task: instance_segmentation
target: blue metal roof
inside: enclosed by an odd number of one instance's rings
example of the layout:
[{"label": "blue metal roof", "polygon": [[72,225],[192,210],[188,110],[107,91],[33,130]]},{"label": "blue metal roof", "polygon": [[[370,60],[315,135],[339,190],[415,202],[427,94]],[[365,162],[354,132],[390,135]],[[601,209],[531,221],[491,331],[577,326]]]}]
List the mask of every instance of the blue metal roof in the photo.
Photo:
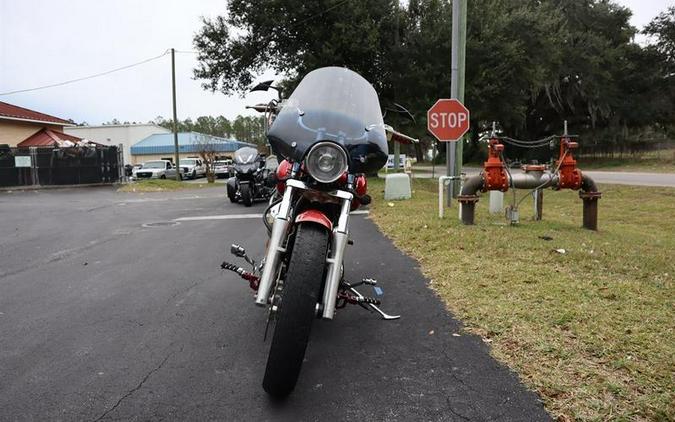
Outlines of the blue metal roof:
[{"label": "blue metal roof", "polygon": [[[179,153],[199,153],[199,144],[208,143],[214,145],[217,152],[233,152],[242,147],[248,146],[255,147],[256,145],[249,143],[213,136],[196,132],[178,132]],[[167,154],[174,153],[174,138],[173,133],[159,133],[148,136],[130,147],[131,155],[158,154]]]}]

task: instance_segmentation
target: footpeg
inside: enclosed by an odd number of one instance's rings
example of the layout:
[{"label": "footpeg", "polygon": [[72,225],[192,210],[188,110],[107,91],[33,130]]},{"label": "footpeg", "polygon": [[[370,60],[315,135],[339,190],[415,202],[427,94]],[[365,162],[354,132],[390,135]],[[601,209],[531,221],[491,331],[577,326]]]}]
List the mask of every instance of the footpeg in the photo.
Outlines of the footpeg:
[{"label": "footpeg", "polygon": [[245,270],[241,267],[224,261],[221,265],[221,269],[232,271],[238,274],[240,277],[249,282],[249,287],[255,291],[258,290],[260,278],[253,273]]},{"label": "footpeg", "polygon": [[352,288],[360,286],[365,284],[366,285],[374,286],[377,284],[377,280],[370,278],[365,278],[360,281],[360,282],[352,284],[349,283],[345,281],[344,280],[342,284],[348,288]]}]

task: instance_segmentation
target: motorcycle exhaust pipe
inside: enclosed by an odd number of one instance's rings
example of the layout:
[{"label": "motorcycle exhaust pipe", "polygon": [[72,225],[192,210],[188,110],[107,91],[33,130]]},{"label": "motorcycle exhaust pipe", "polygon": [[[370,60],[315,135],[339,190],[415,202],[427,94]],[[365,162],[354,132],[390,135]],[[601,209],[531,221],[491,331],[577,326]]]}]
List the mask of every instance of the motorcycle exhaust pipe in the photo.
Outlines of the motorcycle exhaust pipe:
[{"label": "motorcycle exhaust pipe", "polygon": [[328,264],[328,268],[323,300],[323,312],[322,317],[325,319],[333,319],[336,304],[337,296],[342,274],[341,273],[344,254],[348,241],[348,222],[352,199],[351,197],[343,201],[340,215],[337,226],[333,229],[333,234],[331,256],[326,260]]},{"label": "motorcycle exhaust pipe", "polygon": [[289,216],[291,205],[293,187],[287,185],[279,210],[274,220],[265,259],[265,263],[261,277],[259,286],[255,301],[257,305],[266,306],[270,296],[271,290],[276,278],[280,255],[285,252],[283,245],[283,241],[286,235],[289,224]]}]

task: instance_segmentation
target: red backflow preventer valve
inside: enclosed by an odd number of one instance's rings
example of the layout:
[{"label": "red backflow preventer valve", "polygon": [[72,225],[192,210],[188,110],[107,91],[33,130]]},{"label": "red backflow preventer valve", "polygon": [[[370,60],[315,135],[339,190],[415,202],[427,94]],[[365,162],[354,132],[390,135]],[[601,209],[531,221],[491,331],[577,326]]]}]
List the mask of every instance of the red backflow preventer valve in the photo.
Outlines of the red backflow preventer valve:
[{"label": "red backflow preventer valve", "polygon": [[505,168],[505,164],[502,159],[502,152],[504,149],[504,145],[500,143],[498,139],[494,138],[489,139],[488,152],[488,158],[486,162],[484,162],[484,178],[483,193],[492,190],[498,190],[504,192],[508,191],[509,183],[508,176]]},{"label": "red backflow preventer valve", "polygon": [[576,166],[577,163],[572,154],[572,150],[578,148],[578,143],[572,141],[567,137],[562,137],[560,143],[560,157],[556,164],[559,170],[559,182],[556,189],[568,189],[577,190],[581,188],[582,182],[582,173]]}]

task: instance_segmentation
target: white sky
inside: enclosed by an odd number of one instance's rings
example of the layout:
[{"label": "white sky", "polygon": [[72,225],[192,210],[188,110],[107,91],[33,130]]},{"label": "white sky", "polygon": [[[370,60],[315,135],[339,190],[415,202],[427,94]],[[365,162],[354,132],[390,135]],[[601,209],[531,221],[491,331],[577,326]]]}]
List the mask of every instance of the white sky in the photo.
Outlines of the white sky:
[{"label": "white sky", "polygon": [[[178,50],[192,50],[192,38],[201,26],[200,17],[222,15],[226,9],[226,0],[67,0],[0,0],[0,92],[42,86],[109,70],[156,56],[172,46]],[[121,121],[147,121],[157,116],[171,117],[170,55],[132,69],[64,86],[0,97],[0,100],[65,118],[97,124],[116,118]],[[224,115],[230,119],[239,114],[255,114],[244,109],[245,105],[269,100],[275,93],[249,93],[245,99],[204,91],[199,82],[191,79],[196,60],[193,54],[177,54],[178,119],[203,115]],[[674,0],[614,0],[634,10],[632,24],[640,28],[672,4]],[[272,79],[274,75],[266,74],[258,80]]]}]

